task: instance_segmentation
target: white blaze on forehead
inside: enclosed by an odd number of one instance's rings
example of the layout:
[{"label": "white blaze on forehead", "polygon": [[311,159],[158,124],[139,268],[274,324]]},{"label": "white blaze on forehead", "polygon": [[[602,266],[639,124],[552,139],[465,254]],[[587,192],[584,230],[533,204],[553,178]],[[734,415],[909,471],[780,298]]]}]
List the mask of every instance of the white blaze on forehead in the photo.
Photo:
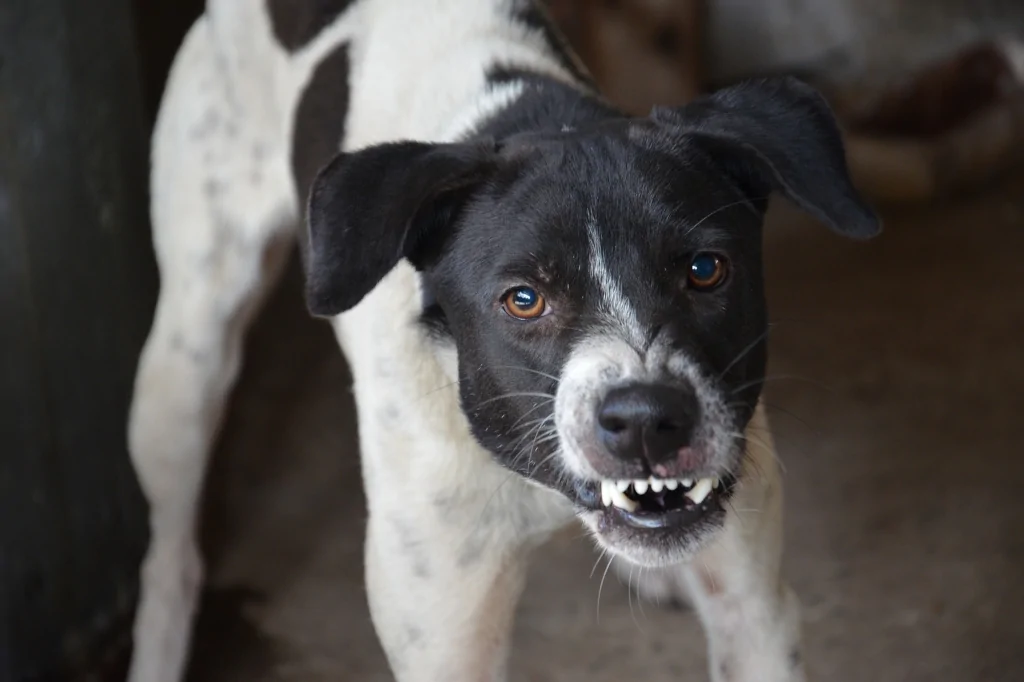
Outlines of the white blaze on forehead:
[{"label": "white blaze on forehead", "polygon": [[595,293],[601,297],[602,306],[612,322],[619,328],[626,340],[632,342],[637,349],[644,345],[644,334],[635,310],[625,295],[619,281],[609,269],[600,239],[597,219],[592,209],[588,213],[586,226],[590,253],[589,262],[590,270],[599,290]]}]

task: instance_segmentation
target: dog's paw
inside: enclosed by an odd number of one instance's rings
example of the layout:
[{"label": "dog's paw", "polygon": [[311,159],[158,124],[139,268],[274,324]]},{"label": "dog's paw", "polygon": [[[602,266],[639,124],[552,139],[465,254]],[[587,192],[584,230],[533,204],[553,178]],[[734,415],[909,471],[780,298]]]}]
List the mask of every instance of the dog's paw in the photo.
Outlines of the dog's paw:
[{"label": "dog's paw", "polygon": [[691,601],[684,580],[682,567],[676,566],[657,568],[641,567],[617,556],[613,561],[613,567],[621,582],[644,600],[662,607],[674,610],[684,610],[691,608]]}]

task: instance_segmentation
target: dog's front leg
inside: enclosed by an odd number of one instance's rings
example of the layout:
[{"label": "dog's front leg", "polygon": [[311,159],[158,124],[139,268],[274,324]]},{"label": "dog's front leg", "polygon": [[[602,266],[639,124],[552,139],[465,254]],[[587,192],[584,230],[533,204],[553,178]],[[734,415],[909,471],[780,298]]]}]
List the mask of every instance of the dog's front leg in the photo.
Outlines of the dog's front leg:
[{"label": "dog's front leg", "polygon": [[[727,505],[729,513],[726,525],[712,545],[684,565],[644,570],[638,588],[644,598],[661,604],[690,603],[702,620],[707,635],[711,678],[715,682],[804,682],[807,678],[800,641],[800,617],[798,600],[780,577],[782,530],[782,485],[771,439],[763,413],[759,409],[748,431],[749,451],[737,493]],[[631,578],[636,569],[620,561],[616,571]]]},{"label": "dog's front leg", "polygon": [[[733,501],[735,508],[721,539],[684,568],[683,575],[691,600],[703,623],[707,637],[711,678],[715,682],[802,682],[806,680],[800,638],[800,612],[798,600],[779,575],[781,532],[780,506],[781,490],[777,475],[770,475],[767,480],[746,482],[747,490],[740,493]],[[761,498],[761,506],[748,507],[754,498]],[[758,508],[758,513],[742,511]]]},{"label": "dog's front leg", "polygon": [[524,582],[529,552],[559,525],[572,519],[568,506],[548,492],[531,487],[500,468],[474,448],[465,446],[433,453],[408,452],[402,467],[386,466],[370,452],[364,452],[370,512],[366,550],[366,581],[373,624],[398,682],[499,682],[506,679],[506,665],[514,613]]},{"label": "dog's front leg", "polygon": [[711,677],[715,682],[805,682],[806,676],[800,638],[800,612],[798,600],[780,576],[782,545],[782,484],[771,438],[765,425],[763,413],[759,412],[749,433],[750,445],[740,488],[729,505],[729,517],[722,535],[683,569],[682,577],[688,588],[690,598],[704,625],[708,640]]}]

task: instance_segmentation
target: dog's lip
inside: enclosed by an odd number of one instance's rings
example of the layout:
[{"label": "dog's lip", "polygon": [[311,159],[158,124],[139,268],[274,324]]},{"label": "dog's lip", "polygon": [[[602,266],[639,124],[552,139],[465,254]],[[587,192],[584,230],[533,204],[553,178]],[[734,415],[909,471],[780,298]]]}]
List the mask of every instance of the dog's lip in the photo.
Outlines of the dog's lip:
[{"label": "dog's lip", "polygon": [[666,529],[689,526],[703,519],[712,513],[724,511],[717,498],[701,505],[690,508],[674,509],[659,513],[637,512],[629,512],[615,506],[608,507],[605,513],[609,517],[636,529],[647,530]]}]

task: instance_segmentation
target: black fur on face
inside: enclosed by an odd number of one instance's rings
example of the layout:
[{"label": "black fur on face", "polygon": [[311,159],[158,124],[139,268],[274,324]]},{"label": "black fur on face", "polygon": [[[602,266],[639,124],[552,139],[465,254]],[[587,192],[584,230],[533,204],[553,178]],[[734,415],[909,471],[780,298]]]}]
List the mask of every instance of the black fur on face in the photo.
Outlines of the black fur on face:
[{"label": "black fur on face", "polygon": [[[683,351],[715,377],[722,373],[722,388],[735,394],[736,427],[742,430],[757,401],[766,358],[762,341],[767,326],[761,267],[761,212],[765,197],[749,197],[725,177],[709,154],[693,141],[668,154],[660,147],[656,132],[625,122],[591,131],[516,141],[530,149],[487,180],[464,210],[460,232],[424,277],[437,302],[428,317],[450,334],[458,351],[462,402],[478,440],[512,467],[552,485],[561,464],[548,458],[559,445],[554,432],[554,396],[572,350],[591,337],[609,335],[625,339],[641,354],[658,338]],[[687,282],[691,259],[699,253],[714,253],[729,263],[727,281],[708,293],[694,292]],[[535,320],[523,321],[506,312],[501,302],[506,292],[525,285],[543,296],[551,313]],[[633,316],[624,321],[608,310],[602,271],[595,271],[593,249],[599,246],[605,265]]]},{"label": "black fur on face", "polygon": [[[767,323],[761,258],[762,224],[770,192],[780,192],[839,233],[863,239],[879,231],[878,221],[851,186],[838,130],[821,96],[796,80],[754,82],[725,90],[681,109],[657,111],[645,119],[627,119],[554,82],[527,93],[468,141],[450,144],[396,143],[338,156],[318,177],[310,197],[307,253],[308,301],[313,314],[336,315],[356,304],[404,257],[420,270],[431,300],[423,316],[439,341],[456,347],[462,404],[475,437],[506,466],[577,498],[588,494],[579,481],[701,474],[732,468],[739,445],[724,435],[742,432],[757,405],[765,369]],[[612,454],[595,433],[595,415],[610,390],[639,383],[669,388],[693,423],[693,452],[664,463]],[[523,287],[527,303],[543,297],[545,314],[522,320],[510,313],[508,295]],[[708,264],[721,264],[725,274],[709,288],[690,275],[715,271]]]}]

